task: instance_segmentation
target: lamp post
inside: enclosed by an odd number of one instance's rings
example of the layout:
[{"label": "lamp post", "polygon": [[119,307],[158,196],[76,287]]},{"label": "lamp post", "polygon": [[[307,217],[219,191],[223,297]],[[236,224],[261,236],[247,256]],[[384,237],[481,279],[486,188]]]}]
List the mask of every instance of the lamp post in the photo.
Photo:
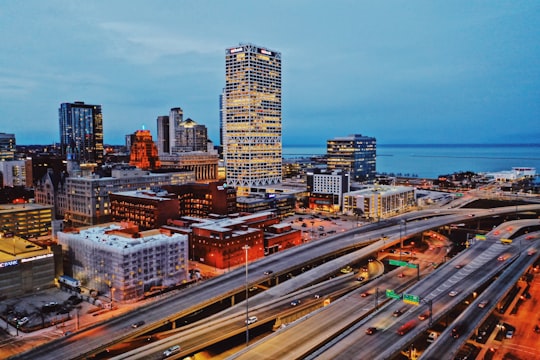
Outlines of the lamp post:
[{"label": "lamp post", "polygon": [[248,250],[250,247],[246,244],[243,248],[245,251],[245,281],[246,311],[246,317],[245,321],[246,325],[246,347],[248,346],[249,340],[249,323],[248,319],[249,319],[248,292]]},{"label": "lamp post", "polygon": [[401,219],[403,220],[400,220],[400,262],[402,259],[403,245],[402,228],[405,223],[405,220]]}]

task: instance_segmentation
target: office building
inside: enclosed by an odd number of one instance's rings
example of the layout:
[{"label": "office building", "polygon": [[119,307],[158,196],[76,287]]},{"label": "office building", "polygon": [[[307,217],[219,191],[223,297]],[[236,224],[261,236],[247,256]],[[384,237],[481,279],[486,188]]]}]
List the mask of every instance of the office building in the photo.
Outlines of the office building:
[{"label": "office building", "polygon": [[68,177],[56,175],[50,172],[35,186],[35,198],[37,203],[54,205],[56,217],[62,218],[73,226],[82,226],[100,224],[111,221],[111,208],[109,194],[113,192],[140,190],[159,188],[165,185],[177,185],[195,181],[194,173],[190,171],[180,171],[165,173],[153,173],[130,166],[119,164],[113,167],[110,176],[100,177],[96,175],[85,177]]},{"label": "office building", "polygon": [[133,135],[130,148],[130,164],[144,170],[152,170],[160,168],[161,165],[159,159],[157,147],[153,141],[152,136],[149,130],[137,130]]},{"label": "office building", "polygon": [[222,180],[221,182],[199,183],[191,183],[180,185],[172,185],[162,187],[169,192],[176,194],[179,201],[179,210],[180,216],[191,216],[201,218],[207,218],[213,215],[227,215],[237,213],[237,200],[235,188],[228,186]]},{"label": "office building", "polygon": [[104,155],[103,138],[103,122],[101,105],[92,105],[81,102],[75,102],[73,103],[61,103],[59,110],[59,123],[61,152],[64,157],[75,161],[80,164],[102,164]]},{"label": "office building", "polygon": [[343,137],[337,137],[333,139],[327,140],[327,166],[329,170],[341,170],[350,172],[352,180],[363,181],[371,181],[375,179],[376,173],[376,138],[364,136],[357,134]]},{"label": "office building", "polygon": [[386,218],[404,212],[409,211],[416,206],[416,190],[414,187],[398,186],[377,185],[369,188],[350,192],[343,194],[343,213],[351,215],[357,215],[372,220],[377,220]]},{"label": "office building", "polygon": [[0,132],[0,161],[7,161],[15,159],[16,147],[16,140],[14,134],[9,134]]},{"label": "office building", "polygon": [[310,193],[308,207],[313,210],[331,212],[339,212],[341,209],[343,194],[350,191],[350,179],[349,172],[338,170],[330,171],[326,171],[316,168],[306,172],[307,191]]},{"label": "office building", "polygon": [[50,248],[45,248],[7,231],[0,230],[0,297],[3,299],[10,299],[19,297],[43,290],[54,286],[55,272],[54,254]]},{"label": "office building", "polygon": [[239,195],[243,196],[248,194],[252,186],[279,184],[282,180],[282,134],[281,99],[281,53],[250,44],[240,44],[239,46],[227,49],[225,53],[225,83],[223,103],[223,138],[224,144],[223,155],[225,163],[227,183],[236,187]]},{"label": "office building", "polygon": [[0,187],[14,187],[18,186],[27,187],[32,187],[32,160],[28,159],[26,160],[12,160],[0,161]]},{"label": "office building", "polygon": [[158,116],[157,121],[157,139],[158,155],[166,154],[171,154],[170,137],[170,121],[169,116],[165,115],[166,116]]},{"label": "office building", "polygon": [[166,231],[152,230],[141,232],[136,225],[125,223],[110,223],[97,226],[77,229],[71,232],[58,232],[58,241],[62,248],[64,254],[66,273],[72,273],[74,278],[80,281],[83,288],[94,289],[116,301],[125,301],[138,299],[144,296],[144,292],[156,287],[164,288],[179,285],[188,281],[188,236],[179,234],[173,234]]},{"label": "office building", "polygon": [[131,222],[139,226],[140,230],[149,230],[158,228],[163,225],[167,224],[168,220],[178,218],[179,214],[179,203],[178,198],[175,194],[171,194],[166,191],[158,190],[139,190],[131,191],[117,192],[109,194],[111,204],[112,222]]},{"label": "office building", "polygon": [[245,263],[245,245],[249,245],[248,262],[301,244],[301,231],[293,229],[290,223],[281,223],[273,212],[261,212],[254,214],[248,214],[243,216],[202,219],[191,217],[184,217],[174,222],[170,225],[163,226],[162,229],[181,233],[190,234],[190,256],[194,260],[216,268],[227,269],[241,265]]}]

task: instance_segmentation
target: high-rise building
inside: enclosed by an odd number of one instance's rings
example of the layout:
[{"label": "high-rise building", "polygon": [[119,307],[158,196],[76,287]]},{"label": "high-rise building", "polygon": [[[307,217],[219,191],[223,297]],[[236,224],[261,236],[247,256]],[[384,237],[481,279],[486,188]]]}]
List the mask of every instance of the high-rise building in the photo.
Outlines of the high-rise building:
[{"label": "high-rise building", "polygon": [[239,195],[247,194],[251,186],[271,185],[281,183],[282,177],[282,129],[281,106],[281,53],[250,44],[240,44],[239,46],[227,49],[225,53],[225,67],[226,77],[223,101],[223,126],[224,156],[227,183],[236,187]]},{"label": "high-rise building", "polygon": [[161,166],[159,159],[157,147],[153,141],[152,136],[149,130],[137,130],[134,134],[134,139],[131,144],[130,151],[130,164],[144,170],[152,170],[157,169]]},{"label": "high-rise building", "polygon": [[351,178],[355,180],[364,181],[374,180],[376,173],[376,139],[372,137],[362,136],[361,133],[344,137],[337,137],[327,141],[327,165],[329,170],[340,170],[347,171],[351,174]]},{"label": "high-rise building", "polygon": [[16,145],[15,134],[0,133],[0,161],[5,160],[15,160]]},{"label": "high-rise building", "polygon": [[166,116],[158,116],[157,121],[157,141],[158,153],[159,155],[166,154],[170,154],[171,150],[170,143],[170,123],[169,116],[165,115]]},{"label": "high-rise building", "polygon": [[169,116],[159,116],[157,119],[157,127],[158,131],[157,135],[158,151],[160,155],[167,154],[175,154],[187,152],[200,151],[207,152],[208,148],[208,138],[206,126],[199,124],[190,118],[183,120],[183,110],[178,107],[170,110]]},{"label": "high-rise building", "polygon": [[102,112],[101,105],[92,105],[81,102],[76,102],[72,103],[61,103],[59,110],[60,139],[62,155],[76,161],[80,164],[87,164],[91,163],[102,164],[104,155]]}]

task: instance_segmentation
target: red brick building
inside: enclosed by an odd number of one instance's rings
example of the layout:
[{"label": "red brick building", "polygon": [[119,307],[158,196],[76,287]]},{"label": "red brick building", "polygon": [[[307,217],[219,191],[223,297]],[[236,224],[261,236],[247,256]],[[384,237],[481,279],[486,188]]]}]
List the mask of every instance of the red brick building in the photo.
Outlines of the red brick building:
[{"label": "red brick building", "polygon": [[270,211],[241,216],[216,219],[198,219],[185,217],[180,220],[172,222],[162,228],[175,232],[184,233],[190,236],[189,245],[190,259],[221,269],[236,267],[245,263],[245,245],[249,245],[248,254],[248,261],[252,261],[270,254],[301,244],[301,231],[293,229],[289,224],[280,224],[276,215]]},{"label": "red brick building", "polygon": [[152,136],[149,130],[137,130],[134,135],[134,138],[130,150],[130,164],[144,170],[158,169],[161,165],[159,160],[157,147],[153,141]]},{"label": "red brick building", "polygon": [[149,230],[158,228],[163,225],[167,224],[168,220],[178,218],[178,214],[179,202],[175,194],[170,194],[165,191],[160,192],[156,192],[148,190],[143,190],[139,191],[130,191],[113,193],[109,194],[111,209],[112,222],[132,222],[138,225],[141,230]]}]

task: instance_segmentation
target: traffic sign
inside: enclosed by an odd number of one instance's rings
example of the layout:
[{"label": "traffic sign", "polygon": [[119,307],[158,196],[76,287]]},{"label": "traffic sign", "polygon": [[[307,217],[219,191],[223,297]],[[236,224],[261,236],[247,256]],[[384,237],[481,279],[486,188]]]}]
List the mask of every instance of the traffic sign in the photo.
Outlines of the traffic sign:
[{"label": "traffic sign", "polygon": [[407,262],[398,260],[390,259],[389,262],[390,265],[401,266],[406,266]]},{"label": "traffic sign", "polygon": [[399,299],[401,299],[401,295],[396,293],[395,293],[393,289],[387,289],[386,292],[386,296],[390,298]]},{"label": "traffic sign", "polygon": [[403,294],[403,300],[406,304],[407,303],[415,305],[419,305],[420,300],[419,296],[411,294]]}]

